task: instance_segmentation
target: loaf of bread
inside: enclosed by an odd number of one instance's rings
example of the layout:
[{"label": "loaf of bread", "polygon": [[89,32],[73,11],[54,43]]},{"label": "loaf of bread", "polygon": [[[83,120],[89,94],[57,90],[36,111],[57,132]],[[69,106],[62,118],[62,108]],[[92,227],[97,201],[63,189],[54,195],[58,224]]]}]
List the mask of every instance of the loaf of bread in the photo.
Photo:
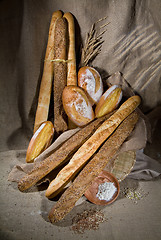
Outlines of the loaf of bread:
[{"label": "loaf of bread", "polygon": [[67,21],[64,17],[60,17],[62,18],[57,19],[55,26],[55,31],[54,36],[55,34],[54,43],[54,49],[53,47],[54,55],[54,63],[53,61],[54,67],[54,81],[53,85],[54,107],[54,126],[55,130],[58,134],[63,132],[68,129],[67,128],[67,117],[64,111],[62,103],[62,96],[63,90],[65,87],[67,83],[67,65],[66,60],[67,60],[68,34]]},{"label": "loaf of bread", "polygon": [[113,111],[113,110],[117,108],[122,98],[122,92],[121,88],[117,85],[113,85],[102,95],[99,101],[96,106],[95,111],[95,117],[97,118],[102,116],[108,113]]},{"label": "loaf of bread", "polygon": [[53,63],[52,61],[54,57],[53,51],[53,47],[55,34],[55,24],[57,19],[63,16],[61,11],[57,11],[53,13],[50,25],[48,38],[48,42],[46,50],[43,73],[40,87],[38,103],[36,113],[34,127],[34,132],[36,131],[43,122],[48,120],[49,107],[50,103],[52,87],[53,75]]},{"label": "loaf of bread", "polygon": [[54,180],[50,183],[48,188],[45,193],[46,197],[51,198],[56,195],[59,191],[59,189],[62,189],[78,172],[86,163],[98,149],[103,143],[116,129],[123,120],[130,114],[135,110],[140,103],[141,100],[139,96],[132,96],[124,102],[118,110],[108,119],[102,123],[102,124],[94,133],[78,150],[73,156],[69,162],[58,174]]},{"label": "loaf of bread", "polygon": [[104,121],[109,118],[110,115],[107,115],[103,117],[95,120],[83,128],[82,127],[79,131],[66,141],[64,142],[62,146],[55,151],[48,157],[44,160],[40,162],[35,162],[34,165],[33,169],[20,180],[18,184],[18,187],[20,191],[24,191],[29,188],[35,184],[53,170],[59,166],[60,166],[69,160],[73,153],[88,139],[91,135],[102,123]]},{"label": "loaf of bread", "polygon": [[102,79],[98,71],[92,67],[87,66],[83,66],[85,67],[80,68],[78,72],[78,86],[79,86],[84,89],[88,96],[91,101],[92,105],[98,103],[99,100],[103,93],[103,84]]},{"label": "loaf of bread", "polygon": [[122,144],[133,130],[136,123],[138,119],[138,113],[134,112],[125,119],[116,130],[103,145],[100,149],[83,169],[75,179],[71,186],[69,186],[66,190],[61,196],[57,202],[54,206],[50,211],[49,216],[49,220],[54,223],[55,222],[61,221],[74,207],[76,203],[79,199],[86,191],[91,185],[94,180],[101,172],[105,167],[109,161],[113,158]]},{"label": "loaf of bread", "polygon": [[54,132],[54,127],[52,123],[53,122],[47,121],[43,123],[42,123],[35,133],[34,134],[31,139],[27,150],[26,158],[26,162],[33,162],[36,157],[48,147],[51,143],[53,138]]},{"label": "loaf of bread", "polygon": [[86,94],[82,88],[75,86],[66,86],[63,91],[62,97],[63,105],[65,111],[68,116],[71,120],[73,122],[74,122],[77,126],[82,127],[84,126],[94,119],[94,112],[91,104]]},{"label": "loaf of bread", "polygon": [[67,60],[68,58],[67,65],[67,86],[69,85],[73,85],[77,86],[77,78],[76,65],[76,61],[75,44],[75,27],[74,18],[72,14],[68,12],[63,15],[63,17],[67,20],[68,26],[68,49]]}]

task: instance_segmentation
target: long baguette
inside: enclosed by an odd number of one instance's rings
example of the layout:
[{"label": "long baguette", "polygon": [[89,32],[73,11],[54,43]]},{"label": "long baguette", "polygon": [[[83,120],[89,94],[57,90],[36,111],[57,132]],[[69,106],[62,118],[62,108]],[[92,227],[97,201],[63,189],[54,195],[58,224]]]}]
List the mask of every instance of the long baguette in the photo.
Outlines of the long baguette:
[{"label": "long baguette", "polygon": [[67,117],[63,108],[62,101],[62,94],[63,90],[66,85],[67,77],[67,62],[66,64],[67,56],[67,44],[68,46],[67,40],[68,32],[66,19],[64,17],[60,17],[62,18],[57,19],[55,27],[54,51],[54,84],[53,88],[54,106],[54,127],[57,133],[65,132],[63,131],[67,130]]},{"label": "long baguette", "polygon": [[34,164],[34,168],[18,182],[18,187],[20,191],[24,191],[29,188],[35,184],[54,169],[64,163],[67,162],[69,157],[85,142],[100,125],[103,121],[107,119],[111,115],[107,115],[103,117],[98,119],[97,119],[89,124],[85,127],[81,129],[64,143],[64,144],[48,157],[44,160],[41,162],[35,162]]},{"label": "long baguette", "polygon": [[50,198],[59,193],[59,189],[61,190],[75,175],[84,165],[97,150],[101,145],[115,130],[119,125],[127,116],[133,112],[140,103],[141,100],[139,96],[132,96],[122,104],[120,108],[108,119],[98,128],[95,132],[78,150],[73,156],[67,165],[60,171],[56,177],[49,185],[45,193],[46,197]]},{"label": "long baguette", "polygon": [[[68,49],[68,54],[67,71],[67,86],[72,85],[77,86],[77,79],[76,64],[76,60],[75,43],[75,24],[73,15],[69,12],[68,12],[63,15],[63,17],[67,19],[68,25],[68,34],[69,38]],[[75,128],[76,126],[68,117],[68,125],[69,129]]]},{"label": "long baguette", "polygon": [[67,86],[70,85],[77,85],[77,80],[76,65],[76,61],[75,44],[75,26],[74,19],[73,15],[69,12],[67,13],[66,13],[62,16],[67,19],[68,25],[69,40],[68,49],[68,54],[67,71]]},{"label": "long baguette", "polygon": [[54,55],[53,54],[54,34],[55,30],[55,24],[57,19],[63,16],[61,11],[55,11],[52,16],[49,30],[48,41],[47,45],[45,58],[44,65],[43,73],[41,81],[40,89],[39,94],[38,104],[36,112],[34,127],[34,133],[44,121],[47,121],[48,117],[49,107],[51,95],[52,86],[53,76],[53,62],[50,60],[53,60]]},{"label": "long baguette", "polygon": [[86,191],[91,185],[93,180],[98,176],[105,167],[110,160],[114,157],[117,152],[119,148],[132,131],[135,125],[138,120],[138,113],[134,112],[124,120],[116,130],[110,137],[103,145],[90,161],[79,174],[75,179],[71,186],[64,192],[58,201],[51,210],[49,214],[49,220],[52,222],[57,222],[63,219],[72,209],[77,201]]}]

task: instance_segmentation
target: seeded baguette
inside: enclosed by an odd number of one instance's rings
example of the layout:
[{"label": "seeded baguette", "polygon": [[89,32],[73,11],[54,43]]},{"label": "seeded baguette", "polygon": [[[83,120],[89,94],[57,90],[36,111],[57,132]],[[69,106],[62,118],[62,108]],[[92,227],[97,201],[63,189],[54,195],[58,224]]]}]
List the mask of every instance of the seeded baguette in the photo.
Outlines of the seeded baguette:
[{"label": "seeded baguette", "polygon": [[35,162],[34,164],[34,168],[18,182],[18,187],[20,191],[24,191],[29,188],[35,184],[49,173],[54,169],[59,166],[68,161],[68,160],[73,153],[88,139],[97,128],[101,125],[103,121],[107,119],[112,114],[109,114],[101,118],[95,120],[89,124],[85,127],[81,129],[64,143],[64,144],[48,157],[44,160],[40,162]]},{"label": "seeded baguette", "polygon": [[44,121],[47,121],[48,117],[49,108],[51,95],[52,88],[53,74],[53,63],[52,61],[54,56],[53,53],[54,38],[55,26],[56,20],[61,17],[62,17],[62,13],[61,11],[57,11],[53,13],[50,25],[48,39],[44,64],[43,74],[42,76],[40,88],[39,95],[38,103],[36,113],[34,127],[34,133]]},{"label": "seeded baguette", "polygon": [[68,36],[67,21],[64,17],[60,17],[62,18],[57,19],[55,26],[55,30],[54,49],[53,47],[54,53],[54,81],[53,93],[54,101],[54,127],[57,133],[65,132],[63,131],[67,130],[67,117],[64,111],[62,103],[62,94],[63,90],[66,85],[67,81],[67,63],[65,62],[67,59],[67,38]]},{"label": "seeded baguette", "polygon": [[109,161],[113,158],[122,144],[130,134],[134,128],[136,123],[137,123],[139,117],[137,113],[135,112],[134,112],[127,117],[110,137],[103,145],[90,161],[83,169],[75,179],[71,186],[65,191],[54,206],[50,211],[49,215],[49,219],[52,223],[60,221],[73,209],[77,201],[86,191],[91,185],[94,180],[101,172],[105,167]]},{"label": "seeded baguette", "polygon": [[81,169],[97,150],[101,145],[116,129],[123,120],[130,114],[135,110],[140,103],[141,100],[139,96],[132,96],[122,104],[120,108],[96,130],[92,136],[83,144],[73,156],[67,165],[60,171],[56,177],[49,185],[45,193],[46,197],[50,198],[56,195],[59,193],[59,189],[61,189],[70,181],[72,177],[74,177],[77,172]]}]

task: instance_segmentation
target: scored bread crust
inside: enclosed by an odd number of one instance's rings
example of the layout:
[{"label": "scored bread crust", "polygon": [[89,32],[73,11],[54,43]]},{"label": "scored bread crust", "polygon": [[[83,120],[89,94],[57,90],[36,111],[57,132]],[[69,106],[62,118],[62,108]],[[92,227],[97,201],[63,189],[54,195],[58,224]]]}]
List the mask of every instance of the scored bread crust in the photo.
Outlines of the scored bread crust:
[{"label": "scored bread crust", "polygon": [[34,134],[31,139],[29,143],[26,155],[26,162],[33,162],[36,157],[42,152],[49,147],[52,141],[54,133],[54,127],[52,123],[53,122],[47,121],[43,123],[42,123],[35,133]]},{"label": "scored bread crust", "polygon": [[54,66],[54,78],[53,87],[54,107],[54,127],[57,133],[59,133],[63,132],[68,129],[67,128],[67,117],[63,108],[62,101],[62,94],[64,87],[65,89],[67,78],[67,62],[66,64],[67,56],[67,40],[68,34],[67,23],[66,18],[62,17],[58,19],[57,20],[55,26],[55,30],[54,49],[53,47],[54,53],[54,59],[55,61],[53,62]]},{"label": "scored bread crust", "polygon": [[66,113],[73,123],[80,127],[82,127],[84,126],[94,119],[94,112],[91,104],[86,94],[83,89],[77,86],[69,85],[71,86],[66,86],[63,91],[62,98],[63,106],[65,110]]},{"label": "scored bread crust", "polygon": [[35,162],[34,165],[33,169],[20,180],[18,184],[18,187],[20,191],[24,191],[29,188],[35,184],[53,170],[57,167],[68,161],[68,160],[73,153],[81,146],[102,123],[105,120],[109,118],[109,117],[112,113],[100,118],[95,120],[89,124],[85,127],[81,129],[75,134],[66,141],[53,153],[48,157],[42,161],[40,162]]},{"label": "scored bread crust", "polygon": [[132,96],[124,102],[118,110],[108,119],[102,123],[102,124],[94,133],[78,150],[73,156],[70,160],[68,164],[60,171],[54,180],[50,183],[48,188],[47,189],[45,194],[48,198],[52,197],[57,194],[58,191],[68,183],[71,178],[75,176],[75,175],[84,165],[103,143],[115,130],[124,119],[135,110],[140,103],[141,100],[139,96]]},{"label": "scored bread crust", "polygon": [[102,79],[98,71],[92,67],[86,66],[82,67],[81,67],[78,72],[78,86],[82,87],[86,92],[91,101],[92,105],[98,103],[99,100],[103,93],[103,84]]},{"label": "scored bread crust", "polygon": [[41,81],[40,89],[39,93],[38,104],[37,106],[35,119],[34,126],[34,133],[44,121],[47,121],[48,117],[49,108],[51,95],[52,88],[53,74],[53,62],[50,60],[53,60],[54,55],[53,54],[54,34],[55,30],[55,24],[57,19],[63,16],[61,11],[57,11],[53,13],[51,20],[48,37],[48,41],[47,45],[45,58],[44,65],[43,73]]},{"label": "scored bread crust", "polygon": [[134,112],[128,116],[120,125],[116,130],[103,145],[100,149],[87,164],[75,179],[71,186],[69,186],[59,199],[52,209],[50,210],[49,215],[49,220],[54,223],[62,220],[74,207],[77,201],[86,191],[91,185],[94,180],[101,172],[105,167],[110,160],[117,154],[117,152],[122,144],[130,134],[134,128],[137,122],[139,117],[137,113],[135,112]]}]

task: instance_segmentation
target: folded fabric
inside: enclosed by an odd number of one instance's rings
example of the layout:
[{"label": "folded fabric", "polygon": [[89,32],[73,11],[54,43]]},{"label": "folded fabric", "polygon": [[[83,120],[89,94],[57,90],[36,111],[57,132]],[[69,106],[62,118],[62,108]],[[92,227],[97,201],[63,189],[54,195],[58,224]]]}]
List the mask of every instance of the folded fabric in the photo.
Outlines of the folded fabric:
[{"label": "folded fabric", "polygon": [[[145,149],[144,148],[146,144],[146,129],[145,124],[143,119],[141,118],[137,125],[135,129],[125,142],[123,144],[120,149],[119,153],[134,150],[136,151],[136,161],[134,167],[132,171],[128,176],[129,178],[150,180],[155,177],[159,176],[160,173],[161,175],[161,165],[155,160],[145,155],[141,149]],[[65,132],[57,138],[55,142],[41,154],[35,159],[35,162],[40,161],[42,161],[47,157],[53,152],[54,152],[57,147],[69,138],[78,131],[79,131],[79,127],[75,129],[71,130]],[[35,163],[25,163],[17,162],[17,163],[13,168],[10,173],[8,177],[8,180],[17,182],[33,168],[34,164]],[[140,138],[140,133],[142,133],[142,138]]]},{"label": "folded fabric", "polygon": [[151,158],[143,153],[143,150],[138,150],[136,153],[136,162],[134,166],[134,167],[131,172],[128,176],[130,178],[142,180],[151,180],[156,177],[158,177],[161,173],[161,164],[157,161]]}]

